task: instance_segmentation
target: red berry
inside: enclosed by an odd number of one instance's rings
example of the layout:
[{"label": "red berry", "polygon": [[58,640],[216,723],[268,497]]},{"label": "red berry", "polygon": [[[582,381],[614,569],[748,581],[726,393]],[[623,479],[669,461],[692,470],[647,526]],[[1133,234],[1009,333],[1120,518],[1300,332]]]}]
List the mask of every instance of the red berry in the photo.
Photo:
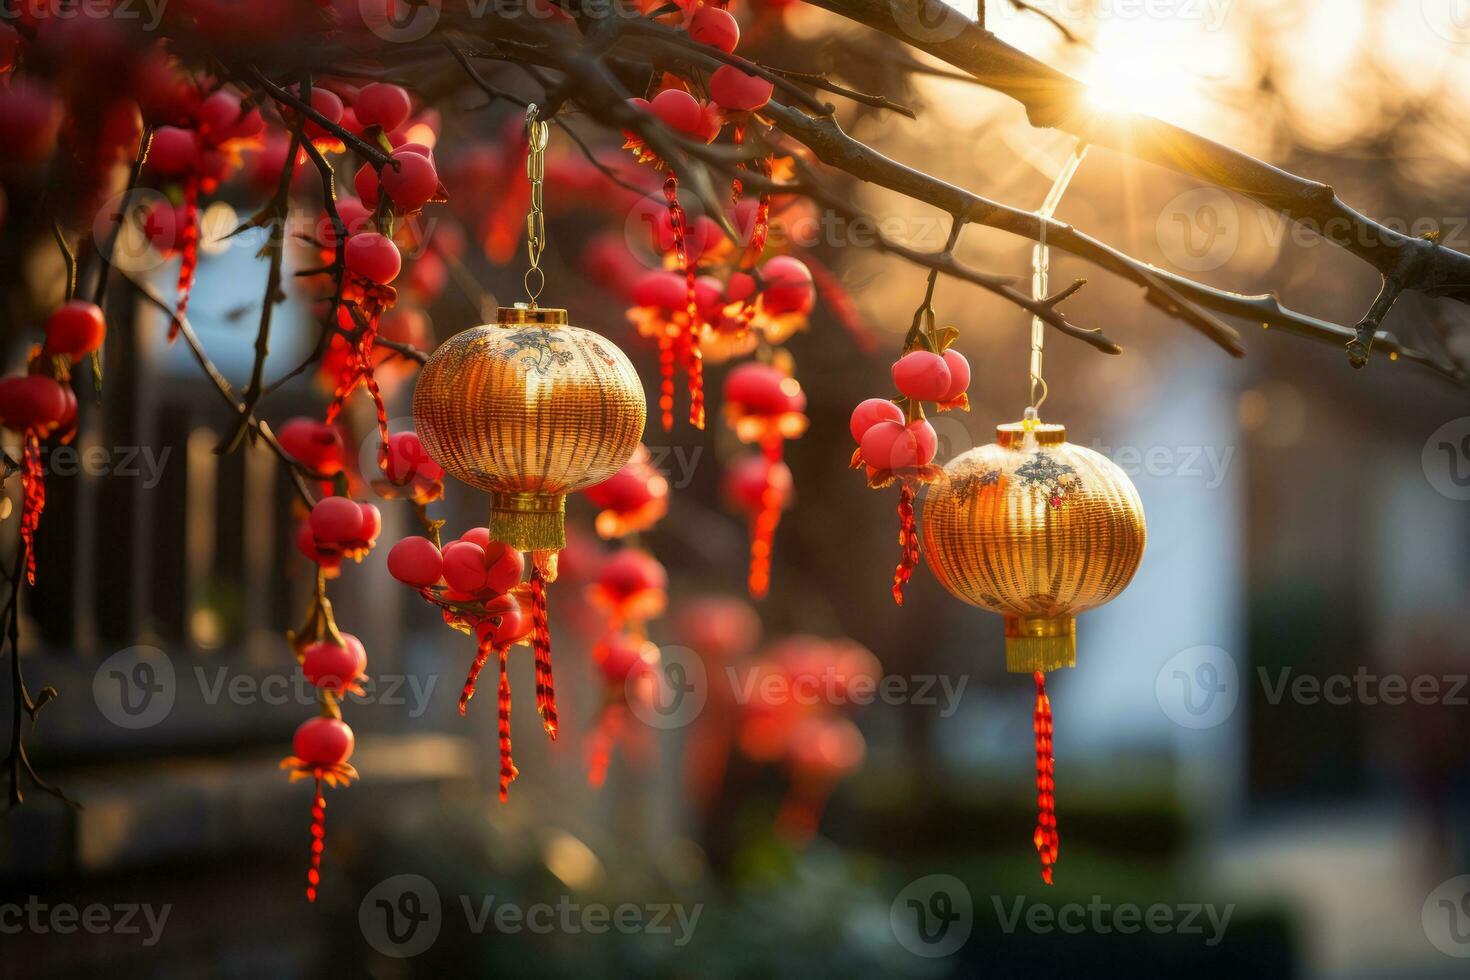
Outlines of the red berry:
[{"label": "red berry", "polygon": [[173,126],[161,126],[155,130],[147,158],[148,165],[155,173],[167,178],[177,178],[198,171],[201,161],[201,146],[197,131]]},{"label": "red berry", "polygon": [[[371,209],[356,197],[345,196],[336,201],[338,216],[347,231],[348,239],[371,228]],[[336,227],[328,213],[324,210],[319,218],[317,226],[317,240],[326,248],[335,250],[337,241]]]},{"label": "red berry", "polygon": [[806,399],[798,382],[769,365],[756,362],[748,362],[733,369],[726,378],[724,388],[724,399],[739,406],[743,414],[758,416],[775,416],[790,412],[804,412]]},{"label": "red berry", "polygon": [[310,514],[309,521],[312,532],[318,542],[340,545],[348,545],[361,539],[364,528],[364,512],[357,502],[343,496],[328,496],[317,502]]},{"label": "red berry", "polygon": [[381,513],[375,505],[368,503],[358,503],[362,516],[362,526],[357,538],[351,543],[356,546],[370,548],[375,544],[377,538],[381,531]]},{"label": "red berry", "polygon": [[880,421],[871,426],[861,439],[861,455],[864,462],[878,470],[910,470],[932,462],[937,448],[937,434],[926,420],[918,420],[907,426],[895,421]]},{"label": "red berry", "polygon": [[890,400],[879,398],[870,398],[860,403],[853,411],[850,421],[850,431],[855,441],[861,442],[864,435],[870,427],[880,421],[890,421],[902,424],[905,417],[903,411]]},{"label": "red berry", "polygon": [[398,211],[408,213],[420,210],[438,192],[439,180],[435,166],[428,157],[405,148],[400,148],[393,153],[393,163],[384,165],[380,173],[382,190],[386,192]]},{"label": "red berry", "polygon": [[370,207],[376,207],[379,193],[379,181],[378,172],[370,162],[362,165],[354,175],[354,187],[358,196],[364,204]]},{"label": "red berry", "polygon": [[346,264],[349,271],[359,277],[384,285],[391,283],[401,271],[401,256],[397,247],[391,240],[376,232],[362,232],[350,238],[346,245]]},{"label": "red berry", "polygon": [[706,5],[696,10],[688,25],[688,33],[690,38],[701,43],[708,44],[728,53],[733,51],[738,44],[740,33],[738,23],[733,15],[726,10],[717,7]]},{"label": "red berry", "polygon": [[941,401],[951,385],[950,370],[943,357],[930,351],[916,350],[905,355],[892,365],[891,374],[895,386],[906,397],[921,401]]},{"label": "red berry", "polygon": [[319,542],[313,532],[309,521],[303,523],[298,527],[296,542],[298,549],[303,555],[329,572],[334,574],[340,566],[343,557],[341,548],[331,544]]},{"label": "red berry", "polygon": [[396,580],[418,588],[426,587],[437,583],[443,572],[443,557],[439,549],[427,538],[414,536],[402,539],[393,546],[387,557],[387,566],[390,573]]},{"label": "red berry", "polygon": [[387,477],[395,483],[404,484],[410,481],[436,482],[443,478],[443,469],[430,458],[417,434],[410,430],[390,435],[387,448]]},{"label": "red berry", "polygon": [[629,635],[620,633],[608,637],[599,643],[593,652],[605,680],[610,684],[625,684],[630,677],[644,674],[656,664],[658,655],[657,648],[647,641],[641,641]]},{"label": "red berry", "polygon": [[0,425],[17,432],[23,432],[28,429],[36,429],[47,432],[67,422],[75,413],[74,403],[68,399],[66,389],[56,381],[40,374],[0,378]]},{"label": "red berry", "polygon": [[486,586],[487,563],[485,550],[472,542],[456,541],[443,549],[443,577],[450,588],[463,593],[473,595],[484,591]]},{"label": "red berry", "polygon": [[50,315],[45,325],[46,349],[53,353],[66,355],[75,360],[98,349],[105,338],[106,326],[101,309],[96,304],[81,300],[71,300]]},{"label": "red berry", "polygon": [[712,137],[707,138],[709,123],[704,106],[690,94],[680,89],[665,89],[657,94],[649,104],[651,111],[669,128],[686,136],[708,142]]},{"label": "red berry", "polygon": [[638,548],[624,548],[615,553],[603,563],[598,575],[598,584],[621,601],[639,592],[651,589],[666,589],[668,583],[666,570],[652,555]]},{"label": "red berry", "polygon": [[[335,93],[323,88],[313,88],[310,95],[310,104],[319,114],[333,124],[341,123],[344,111],[342,100]],[[334,135],[330,133],[314,120],[307,118],[304,128],[309,139],[336,139]]]},{"label": "red berry", "polygon": [[365,670],[367,659],[365,649],[357,637],[343,632],[342,637],[348,646],[340,646],[329,640],[313,643],[304,650],[302,665],[303,674],[314,686],[334,693],[338,693],[355,683]]},{"label": "red berry", "polygon": [[473,543],[488,551],[491,539],[488,528],[483,526],[479,526],[468,529],[458,540]]},{"label": "red berry", "polygon": [[54,148],[62,118],[62,106],[50,89],[27,79],[11,79],[8,87],[0,90],[0,145],[4,145],[6,161],[22,167],[34,166],[50,156]]},{"label": "red berry", "polygon": [[303,723],[297,730],[293,739],[293,751],[296,756],[310,765],[327,767],[345,763],[351,756],[355,746],[355,740],[351,729],[343,722],[335,718],[315,717]]},{"label": "red berry", "polygon": [[491,646],[497,649],[506,647],[528,634],[531,627],[530,617],[524,615],[516,598],[509,595],[498,595],[485,602],[486,618],[475,625],[477,639],[483,640],[489,635]]},{"label": "red berry", "polygon": [[733,506],[747,514],[756,514],[764,505],[764,496],[768,481],[775,493],[778,507],[785,507],[790,498],[794,484],[790,469],[785,463],[779,461],[772,463],[759,454],[749,454],[736,458],[726,469],[723,485],[724,495]]},{"label": "red berry", "polygon": [[385,131],[395,130],[407,120],[412,110],[410,95],[400,86],[382,83],[372,83],[362,89],[353,105],[358,120],[362,126],[376,125]]},{"label": "red berry", "polygon": [[484,549],[486,565],[485,587],[492,592],[501,593],[507,592],[520,581],[524,570],[524,560],[520,552],[504,543],[491,541]]},{"label": "red berry", "polygon": [[967,391],[971,381],[971,370],[968,360],[959,352],[951,348],[942,353],[943,359],[950,372],[951,383],[945,393],[939,400],[943,402],[951,402]]},{"label": "red berry", "polygon": [[778,256],[766,262],[759,270],[761,278],[765,284],[760,300],[762,308],[769,314],[780,315],[789,313],[806,314],[812,309],[815,301],[815,293],[812,276],[807,266],[799,260],[789,256]]},{"label": "red berry", "polygon": [[241,98],[228,90],[221,89],[213,93],[201,102],[196,112],[199,134],[205,145],[216,146],[230,140],[257,136],[263,131],[264,123],[257,109],[244,110]]},{"label": "red berry", "polygon": [[724,109],[735,111],[755,111],[764,107],[773,95],[774,84],[759,76],[746,73],[743,69],[733,65],[722,65],[710,75],[709,88],[711,99]]},{"label": "red berry", "polygon": [[636,305],[654,307],[672,311],[687,309],[688,297],[687,282],[683,275],[670,271],[649,272],[640,279],[633,288],[633,300]]},{"label": "red berry", "polygon": [[341,471],[345,462],[346,450],[341,431],[335,426],[322,423],[306,417],[298,417],[290,420],[279,430],[277,437],[279,442],[288,455],[315,473],[331,476]]},{"label": "red berry", "polygon": [[625,514],[635,511],[653,499],[656,495],[651,484],[651,479],[658,480],[664,479],[656,475],[650,478],[646,473],[627,465],[606,480],[582,491],[589,501],[598,508]]}]

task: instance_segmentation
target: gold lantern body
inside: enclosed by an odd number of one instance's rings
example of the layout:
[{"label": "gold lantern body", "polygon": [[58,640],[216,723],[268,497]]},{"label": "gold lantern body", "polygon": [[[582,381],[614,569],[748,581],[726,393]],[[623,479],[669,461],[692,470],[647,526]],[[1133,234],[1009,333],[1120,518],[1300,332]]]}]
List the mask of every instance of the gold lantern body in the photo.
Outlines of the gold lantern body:
[{"label": "gold lantern body", "polygon": [[1008,671],[1034,672],[1075,665],[1075,616],[1117,597],[1132,579],[1144,552],[1146,533],[1142,503],[1131,481],[1118,466],[1099,453],[1067,442],[1064,426],[1030,421],[998,426],[996,442],[966,452],[945,465],[942,479],[930,488],[923,510],[923,540],[928,562],[936,578],[956,597],[1004,617]]},{"label": "gold lantern body", "polygon": [[556,551],[565,546],[564,510],[566,494],[601,482],[622,468],[640,443],[647,412],[643,386],[627,356],[606,337],[568,324],[566,310],[518,306],[499,308],[496,323],[464,330],[439,346],[420,372],[412,404],[415,426],[427,453],[455,478],[491,494],[491,537],[522,551]]}]

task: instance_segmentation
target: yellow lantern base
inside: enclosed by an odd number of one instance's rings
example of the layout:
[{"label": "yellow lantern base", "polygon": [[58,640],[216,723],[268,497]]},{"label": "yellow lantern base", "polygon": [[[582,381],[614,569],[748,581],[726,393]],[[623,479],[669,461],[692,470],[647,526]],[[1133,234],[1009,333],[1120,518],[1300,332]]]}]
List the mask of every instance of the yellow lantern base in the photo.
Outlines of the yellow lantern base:
[{"label": "yellow lantern base", "polygon": [[491,510],[488,528],[492,539],[506,544],[520,551],[558,551],[566,547],[565,520],[565,494],[550,495],[526,492],[514,493],[495,493],[491,495]]},{"label": "yellow lantern base", "polygon": [[1007,671],[1019,673],[1046,672],[1064,667],[1074,667],[1076,659],[1076,624],[1074,616],[1061,616],[1053,618],[1006,615],[1004,619]]}]

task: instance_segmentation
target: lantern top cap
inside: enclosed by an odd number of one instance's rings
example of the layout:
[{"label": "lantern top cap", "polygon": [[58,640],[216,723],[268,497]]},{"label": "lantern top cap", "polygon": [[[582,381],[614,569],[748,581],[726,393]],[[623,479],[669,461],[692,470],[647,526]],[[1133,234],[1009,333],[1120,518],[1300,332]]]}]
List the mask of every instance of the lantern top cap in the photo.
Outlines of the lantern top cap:
[{"label": "lantern top cap", "polygon": [[563,326],[568,324],[568,311],[562,308],[534,307],[524,303],[517,303],[513,306],[507,307],[502,306],[497,309],[496,324],[501,325],[517,325],[536,324],[554,326]]},{"label": "lantern top cap", "polygon": [[1035,435],[1036,445],[1047,446],[1061,445],[1066,442],[1066,430],[1064,425],[1052,423],[1041,423],[1034,421],[1026,421],[998,425],[996,429],[996,443],[1005,448],[1016,448],[1022,444],[1028,431]]}]

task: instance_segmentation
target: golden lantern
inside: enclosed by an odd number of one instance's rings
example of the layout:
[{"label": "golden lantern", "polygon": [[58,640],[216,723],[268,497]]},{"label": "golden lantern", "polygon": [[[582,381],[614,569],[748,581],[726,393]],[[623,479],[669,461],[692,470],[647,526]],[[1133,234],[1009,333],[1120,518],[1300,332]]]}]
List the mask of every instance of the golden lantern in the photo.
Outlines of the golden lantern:
[{"label": "golden lantern", "polygon": [[564,507],[567,493],[601,483],[619,470],[638,447],[647,417],[643,385],[625,354],[604,336],[568,324],[566,310],[519,305],[499,308],[496,323],[464,330],[441,345],[421,370],[412,404],[416,429],[429,456],[457,479],[491,494],[489,528],[492,538],[525,552],[557,551],[565,546]]},{"label": "golden lantern", "polygon": [[1115,464],[1095,451],[1068,443],[1064,426],[1036,421],[998,425],[996,442],[964,453],[945,466],[942,479],[930,489],[923,510],[923,544],[933,574],[955,597],[1004,617],[1007,667],[1011,672],[1042,672],[1075,665],[1075,615],[1106,603],[1122,591],[1136,572],[1145,547],[1146,533],[1142,503],[1128,476]]}]

